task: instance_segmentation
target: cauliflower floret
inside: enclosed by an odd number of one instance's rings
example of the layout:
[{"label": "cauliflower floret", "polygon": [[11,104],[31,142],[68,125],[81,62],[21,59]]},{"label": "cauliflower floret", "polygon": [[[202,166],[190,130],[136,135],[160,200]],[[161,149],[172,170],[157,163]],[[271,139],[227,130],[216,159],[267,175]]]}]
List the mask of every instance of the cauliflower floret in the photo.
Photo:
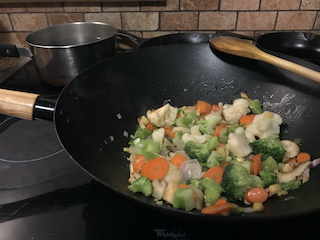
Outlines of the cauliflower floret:
[{"label": "cauliflower floret", "polygon": [[163,180],[167,182],[174,181],[179,183],[180,182],[183,180],[183,175],[182,171],[181,171],[174,165],[170,164],[170,167],[166,175],[163,179]]},{"label": "cauliflower floret", "polygon": [[152,195],[155,199],[160,200],[162,199],[163,195],[164,192],[167,186],[167,182],[163,180],[161,181],[157,179],[154,179],[156,180],[152,181],[153,190]]},{"label": "cauliflower floret", "polygon": [[173,125],[177,116],[178,108],[172,107],[169,103],[153,111],[147,111],[147,117],[152,124],[158,127],[164,127]]},{"label": "cauliflower floret", "polygon": [[235,131],[234,133],[230,133],[229,136],[229,138],[226,145],[227,149],[231,152],[237,157],[245,157],[251,153],[252,152],[252,148],[250,147],[248,139],[246,137],[244,129],[242,127],[238,127]]},{"label": "cauliflower floret", "polygon": [[182,141],[185,143],[189,141],[193,141],[197,144],[202,144],[206,142],[210,139],[210,136],[207,134],[202,135],[200,131],[199,130],[199,126],[197,125],[195,125],[191,127],[190,130],[191,133],[186,133],[182,135]]},{"label": "cauliflower floret", "polygon": [[223,103],[221,102],[218,103],[219,110],[216,112],[212,110],[211,110],[209,114],[205,115],[204,119],[205,117],[205,121],[206,120],[214,116],[215,115],[222,116],[223,107]]},{"label": "cauliflower floret", "polygon": [[247,138],[250,143],[254,142],[256,139],[253,133],[248,131],[245,131],[245,134]]},{"label": "cauliflower floret", "polygon": [[239,121],[241,117],[249,113],[250,112],[249,105],[249,101],[246,99],[242,99],[242,98],[234,101],[233,105],[224,109],[223,112],[224,117],[227,122],[231,124],[233,124]]},{"label": "cauliflower floret", "polygon": [[160,129],[155,129],[152,133],[152,137],[153,141],[154,141],[159,144],[162,145],[164,140],[165,134],[165,129],[163,128],[158,128]]},{"label": "cauliflower floret", "polygon": [[250,132],[255,136],[256,136],[260,139],[266,138],[270,136],[275,133],[278,134],[280,133],[280,126],[282,123],[282,118],[277,114],[266,111],[260,114],[256,115],[253,121],[250,125],[247,126],[246,131],[246,132]]},{"label": "cauliflower floret", "polygon": [[285,156],[284,154],[284,159],[287,159],[296,157],[300,152],[300,148],[297,144],[292,141],[288,140],[281,140],[282,145],[283,147],[286,151]]}]

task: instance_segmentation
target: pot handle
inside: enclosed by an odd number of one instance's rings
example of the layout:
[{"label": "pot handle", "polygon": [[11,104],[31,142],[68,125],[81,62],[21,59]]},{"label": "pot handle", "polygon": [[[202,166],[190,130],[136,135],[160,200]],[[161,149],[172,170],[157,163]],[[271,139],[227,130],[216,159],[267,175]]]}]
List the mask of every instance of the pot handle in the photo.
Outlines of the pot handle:
[{"label": "pot handle", "polygon": [[218,31],[217,30],[216,35],[221,36],[225,36],[234,37],[246,40],[254,41],[256,40],[255,37],[243,35],[227,31]]},{"label": "pot handle", "polygon": [[27,48],[21,48],[16,46],[16,45],[4,43],[0,43],[0,56],[3,57],[17,57],[15,58],[23,57],[27,57],[31,58],[32,56],[31,51]]},{"label": "pot handle", "polygon": [[16,58],[20,57],[20,55],[16,46],[12,44],[2,43],[0,43],[0,56],[3,57],[18,57]]},{"label": "pot handle", "polygon": [[117,30],[117,31],[116,35],[124,37],[126,37],[133,40],[139,44],[140,45],[149,39],[142,38],[128,32],[121,30]]},{"label": "pot handle", "polygon": [[29,120],[33,120],[36,118],[40,118],[46,120],[53,120],[53,114],[56,101],[52,99],[47,99],[39,96],[39,94],[23,92],[16,91],[3,89],[0,89],[0,114],[2,114],[24,119]]}]

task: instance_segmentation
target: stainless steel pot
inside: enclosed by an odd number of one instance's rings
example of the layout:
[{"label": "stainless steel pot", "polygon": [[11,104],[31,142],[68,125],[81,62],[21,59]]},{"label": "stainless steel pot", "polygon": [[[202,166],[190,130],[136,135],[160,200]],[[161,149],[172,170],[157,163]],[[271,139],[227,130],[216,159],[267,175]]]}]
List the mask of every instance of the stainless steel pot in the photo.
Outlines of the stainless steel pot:
[{"label": "stainless steel pot", "polygon": [[110,56],[114,55],[115,51],[116,37],[117,29],[107,24],[94,22],[77,22],[52,26],[30,33],[26,38],[29,48],[17,48],[16,45],[0,43],[0,56],[7,57],[18,57],[20,56],[31,57],[41,79],[50,84],[59,86],[63,86],[68,83],[81,72],[92,65]]}]

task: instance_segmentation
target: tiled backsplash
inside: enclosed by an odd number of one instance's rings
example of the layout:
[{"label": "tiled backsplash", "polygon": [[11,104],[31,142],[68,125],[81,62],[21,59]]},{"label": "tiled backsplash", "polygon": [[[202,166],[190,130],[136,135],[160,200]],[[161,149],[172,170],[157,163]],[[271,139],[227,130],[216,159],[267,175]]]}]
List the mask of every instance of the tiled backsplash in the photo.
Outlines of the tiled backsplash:
[{"label": "tiled backsplash", "polygon": [[26,46],[25,39],[26,35],[32,31],[52,25],[78,21],[97,21],[107,23],[119,29],[128,31],[145,38],[153,37],[165,34],[181,32],[206,32],[213,33],[217,30],[227,30],[249,35],[257,35],[274,31],[299,31],[320,33],[320,0],[168,0],[164,2],[107,2],[63,3],[59,2],[53,3],[6,3],[0,4],[0,41],[15,44],[19,46]]}]

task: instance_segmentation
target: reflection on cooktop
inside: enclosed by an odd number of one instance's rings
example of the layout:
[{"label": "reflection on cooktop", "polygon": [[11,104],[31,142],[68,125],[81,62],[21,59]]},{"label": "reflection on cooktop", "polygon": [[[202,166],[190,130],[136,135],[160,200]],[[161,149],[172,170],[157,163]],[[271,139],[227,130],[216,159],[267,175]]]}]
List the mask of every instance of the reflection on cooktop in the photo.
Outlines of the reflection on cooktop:
[{"label": "reflection on cooktop", "polygon": [[0,189],[5,189],[20,188],[47,181],[62,175],[78,167],[63,149],[56,135],[52,122],[39,120],[35,121],[20,120],[15,118],[10,117],[3,120],[0,124],[0,145],[1,149],[0,156]]}]

